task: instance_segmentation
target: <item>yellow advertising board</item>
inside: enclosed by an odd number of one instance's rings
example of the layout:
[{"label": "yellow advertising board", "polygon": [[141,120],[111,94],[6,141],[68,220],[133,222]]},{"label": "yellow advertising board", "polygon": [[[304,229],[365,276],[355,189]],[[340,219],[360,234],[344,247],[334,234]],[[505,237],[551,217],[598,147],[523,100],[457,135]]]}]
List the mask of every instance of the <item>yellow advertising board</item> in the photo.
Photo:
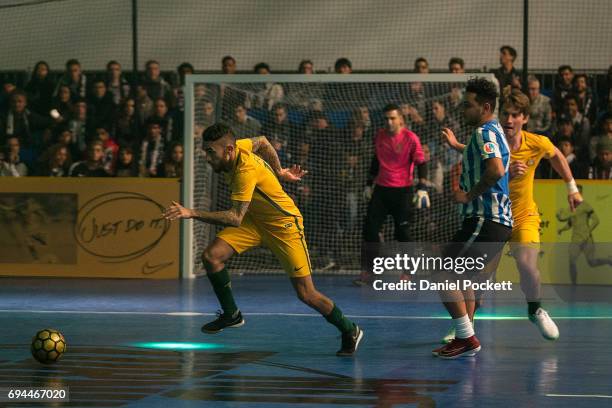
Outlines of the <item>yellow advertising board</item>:
[{"label": "yellow advertising board", "polygon": [[[577,284],[612,285],[612,181],[582,180],[577,182],[581,186],[584,201],[575,212],[571,212],[567,200],[567,190],[564,182],[560,180],[536,180],[534,192],[534,197],[539,209],[541,220],[541,241],[538,265],[541,275],[542,283],[567,284],[572,283],[571,277],[573,268]],[[508,246],[506,246],[497,274],[497,280],[511,280],[519,283],[519,275]]]},{"label": "yellow advertising board", "polygon": [[11,178],[5,177],[0,179],[0,258],[0,275],[11,276],[99,277],[112,278],[179,278],[179,224],[169,222],[161,217],[162,210],[173,200],[179,200],[180,182],[176,179],[94,178]]}]

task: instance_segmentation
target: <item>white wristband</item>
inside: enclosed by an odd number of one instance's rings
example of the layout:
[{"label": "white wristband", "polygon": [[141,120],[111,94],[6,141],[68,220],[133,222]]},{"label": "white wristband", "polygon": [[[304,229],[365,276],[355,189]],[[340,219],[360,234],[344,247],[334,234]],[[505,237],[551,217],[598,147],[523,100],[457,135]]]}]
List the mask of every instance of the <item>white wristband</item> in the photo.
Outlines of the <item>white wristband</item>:
[{"label": "white wristband", "polygon": [[574,179],[573,178],[568,182],[566,183],[567,191],[568,191],[568,195],[571,195],[579,192],[577,185]]}]

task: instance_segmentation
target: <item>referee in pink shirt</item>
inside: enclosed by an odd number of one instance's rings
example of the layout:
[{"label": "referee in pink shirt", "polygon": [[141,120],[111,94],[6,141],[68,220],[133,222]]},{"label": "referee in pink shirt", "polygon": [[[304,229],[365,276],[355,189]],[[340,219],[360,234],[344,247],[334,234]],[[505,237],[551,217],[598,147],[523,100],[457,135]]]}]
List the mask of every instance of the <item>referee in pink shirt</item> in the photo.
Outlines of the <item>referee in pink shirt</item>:
[{"label": "referee in pink shirt", "polygon": [[[395,227],[395,239],[400,242],[409,242],[414,241],[410,231],[413,214],[414,202],[414,170],[416,166],[418,172],[419,182],[424,182],[427,176],[427,171],[424,156],[419,137],[404,126],[404,120],[399,107],[394,104],[388,104],[383,110],[385,121],[385,128],[379,130],[375,137],[375,153],[370,170],[370,176],[368,186],[365,193],[366,198],[370,198],[363,232],[365,244],[380,242],[379,234],[387,216],[392,215]],[[369,281],[369,274],[362,274],[361,279],[354,282],[359,285]],[[425,199],[428,203],[427,193],[423,190],[419,189],[417,200]],[[370,266],[366,266],[363,270],[368,270]]]}]

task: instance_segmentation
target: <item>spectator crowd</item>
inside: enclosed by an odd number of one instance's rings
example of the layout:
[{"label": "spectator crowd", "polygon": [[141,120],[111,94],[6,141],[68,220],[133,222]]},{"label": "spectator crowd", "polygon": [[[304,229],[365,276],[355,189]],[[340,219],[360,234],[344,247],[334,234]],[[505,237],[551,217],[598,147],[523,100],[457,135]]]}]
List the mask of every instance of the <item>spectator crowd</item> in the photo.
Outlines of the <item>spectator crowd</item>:
[{"label": "spectator crowd", "polygon": [[[0,176],[181,177],[183,156],[184,81],[186,75],[194,73],[194,67],[186,62],[179,66],[172,82],[163,77],[159,62],[150,59],[141,78],[129,81],[118,61],[108,61],[104,75],[86,75],[77,59],[69,59],[60,78],[52,75],[48,63],[37,62],[26,85],[20,90],[12,81],[4,81],[0,95]],[[379,108],[388,102],[401,106],[406,125],[420,137],[430,161],[430,186],[433,192],[443,193],[444,180],[452,180],[459,157],[441,144],[438,136],[442,128],[449,127],[463,138],[468,137],[459,111],[462,92],[461,85],[449,85],[442,91],[432,83],[412,82],[402,89],[334,83],[286,84],[264,82],[242,86],[197,84],[194,89],[195,130],[200,134],[208,126],[218,120],[229,122],[238,137],[267,136],[277,150],[283,164],[297,163],[312,170],[310,183],[293,192],[307,202],[318,195],[317,185],[336,186],[352,198],[349,218],[356,217],[357,197],[367,178],[367,167],[372,154],[372,137],[381,115]],[[567,158],[576,178],[609,179],[612,160],[612,65],[608,71],[607,81],[593,93],[588,75],[576,72],[568,65],[560,66],[554,88],[545,90],[536,76],[530,76],[524,84],[514,63],[518,55],[513,47],[500,47],[500,67],[493,71],[502,89],[522,88],[532,101],[527,130],[550,137]],[[221,62],[222,74],[237,74],[237,61],[227,55]],[[337,74],[352,74],[351,60],[339,58],[334,66]],[[464,73],[464,60],[454,57],[448,63],[449,73]],[[414,61],[414,73],[429,74],[428,60],[421,57]],[[313,61],[305,60],[298,65],[297,73],[308,74],[316,73]],[[264,62],[256,64],[252,72],[262,75],[271,74],[271,68]],[[550,168],[543,166],[537,170],[540,178],[555,177]]]}]

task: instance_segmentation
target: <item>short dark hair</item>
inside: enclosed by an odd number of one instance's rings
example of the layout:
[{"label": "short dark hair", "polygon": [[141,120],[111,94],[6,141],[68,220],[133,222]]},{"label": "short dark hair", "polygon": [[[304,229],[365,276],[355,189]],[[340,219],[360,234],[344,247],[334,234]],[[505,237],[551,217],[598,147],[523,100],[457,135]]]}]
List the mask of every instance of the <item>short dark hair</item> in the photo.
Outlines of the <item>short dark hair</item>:
[{"label": "short dark hair", "polygon": [[236,62],[235,58],[230,55],[227,55],[223,57],[221,62],[224,63],[229,60],[231,60],[235,62]]},{"label": "short dark hair", "polygon": [[569,65],[563,65],[559,66],[557,71],[559,75],[563,72],[563,71],[568,70],[571,72],[573,72],[573,70],[571,66]]},{"label": "short dark hair", "polygon": [[114,60],[109,60],[111,61],[108,61],[106,65],[106,69],[109,70],[112,64],[113,65],[117,65],[121,66],[121,65],[118,61]]},{"label": "short dark hair", "polygon": [[573,78],[573,79],[574,84],[578,82],[576,81],[580,78],[584,78],[588,85],[588,76],[586,74],[582,73],[578,74],[576,74]]},{"label": "short dark hair", "polygon": [[210,142],[216,141],[228,135],[230,135],[235,140],[235,136],[230,126],[220,122],[214,124],[206,129],[203,133],[202,138],[203,141],[212,141]]},{"label": "short dark hair", "polygon": [[76,59],[68,59],[65,65],[66,69],[68,69],[72,66],[74,65],[78,65],[81,66],[80,62]]},{"label": "short dark hair", "polygon": [[562,145],[560,144],[566,142],[572,144],[570,145],[574,146],[574,142],[572,138],[571,137],[563,136],[564,137],[560,137],[557,141],[557,146],[558,146]]},{"label": "short dark hair", "polygon": [[452,57],[449,61],[448,65],[450,70],[450,68],[453,64],[457,64],[461,66],[461,68],[464,68],[464,61],[462,58],[458,57]]},{"label": "short dark hair", "polygon": [[270,68],[270,67],[267,63],[263,62],[260,62],[255,65],[253,70],[256,74],[259,69],[265,69],[269,72],[271,71]]},{"label": "short dark hair", "polygon": [[347,58],[343,57],[339,58],[338,58],[335,63],[334,66],[335,71],[339,71],[342,66],[347,66],[351,69],[352,69],[352,65],[351,61]]},{"label": "short dark hair", "polygon": [[495,83],[485,78],[481,77],[473,78],[467,81],[466,92],[474,93],[476,95],[475,100],[480,104],[489,103],[492,111],[495,109],[497,99],[499,96]]},{"label": "short dark hair", "polygon": [[148,68],[150,65],[155,64],[160,65],[160,63],[156,60],[151,59],[153,60],[148,60],[145,64],[145,68]]},{"label": "short dark hair", "polygon": [[177,72],[179,72],[184,69],[188,69],[194,72],[195,70],[192,64],[188,62],[182,62],[177,68]]},{"label": "short dark hair", "polygon": [[579,99],[576,94],[571,93],[569,93],[563,98],[564,102],[564,103],[570,100],[572,100],[576,102],[576,104],[580,105],[580,103]]},{"label": "short dark hair", "polygon": [[391,103],[386,105],[385,105],[383,109],[383,113],[386,113],[391,111],[396,110],[401,113],[401,109],[400,108],[397,104]]},{"label": "short dark hair", "polygon": [[517,56],[517,52],[516,49],[509,45],[504,45],[499,49],[500,53],[501,53],[505,51],[509,51],[508,52],[512,57],[514,62]]},{"label": "short dark hair", "polygon": [[429,64],[426,58],[422,57],[418,57],[414,62],[414,67],[416,71],[417,67],[417,66],[419,62],[425,62],[429,67]]},{"label": "short dark hair", "polygon": [[298,72],[300,73],[304,73],[304,66],[307,64],[312,64],[314,69],[314,64],[312,60],[306,59],[305,59],[301,61],[298,67]]}]

